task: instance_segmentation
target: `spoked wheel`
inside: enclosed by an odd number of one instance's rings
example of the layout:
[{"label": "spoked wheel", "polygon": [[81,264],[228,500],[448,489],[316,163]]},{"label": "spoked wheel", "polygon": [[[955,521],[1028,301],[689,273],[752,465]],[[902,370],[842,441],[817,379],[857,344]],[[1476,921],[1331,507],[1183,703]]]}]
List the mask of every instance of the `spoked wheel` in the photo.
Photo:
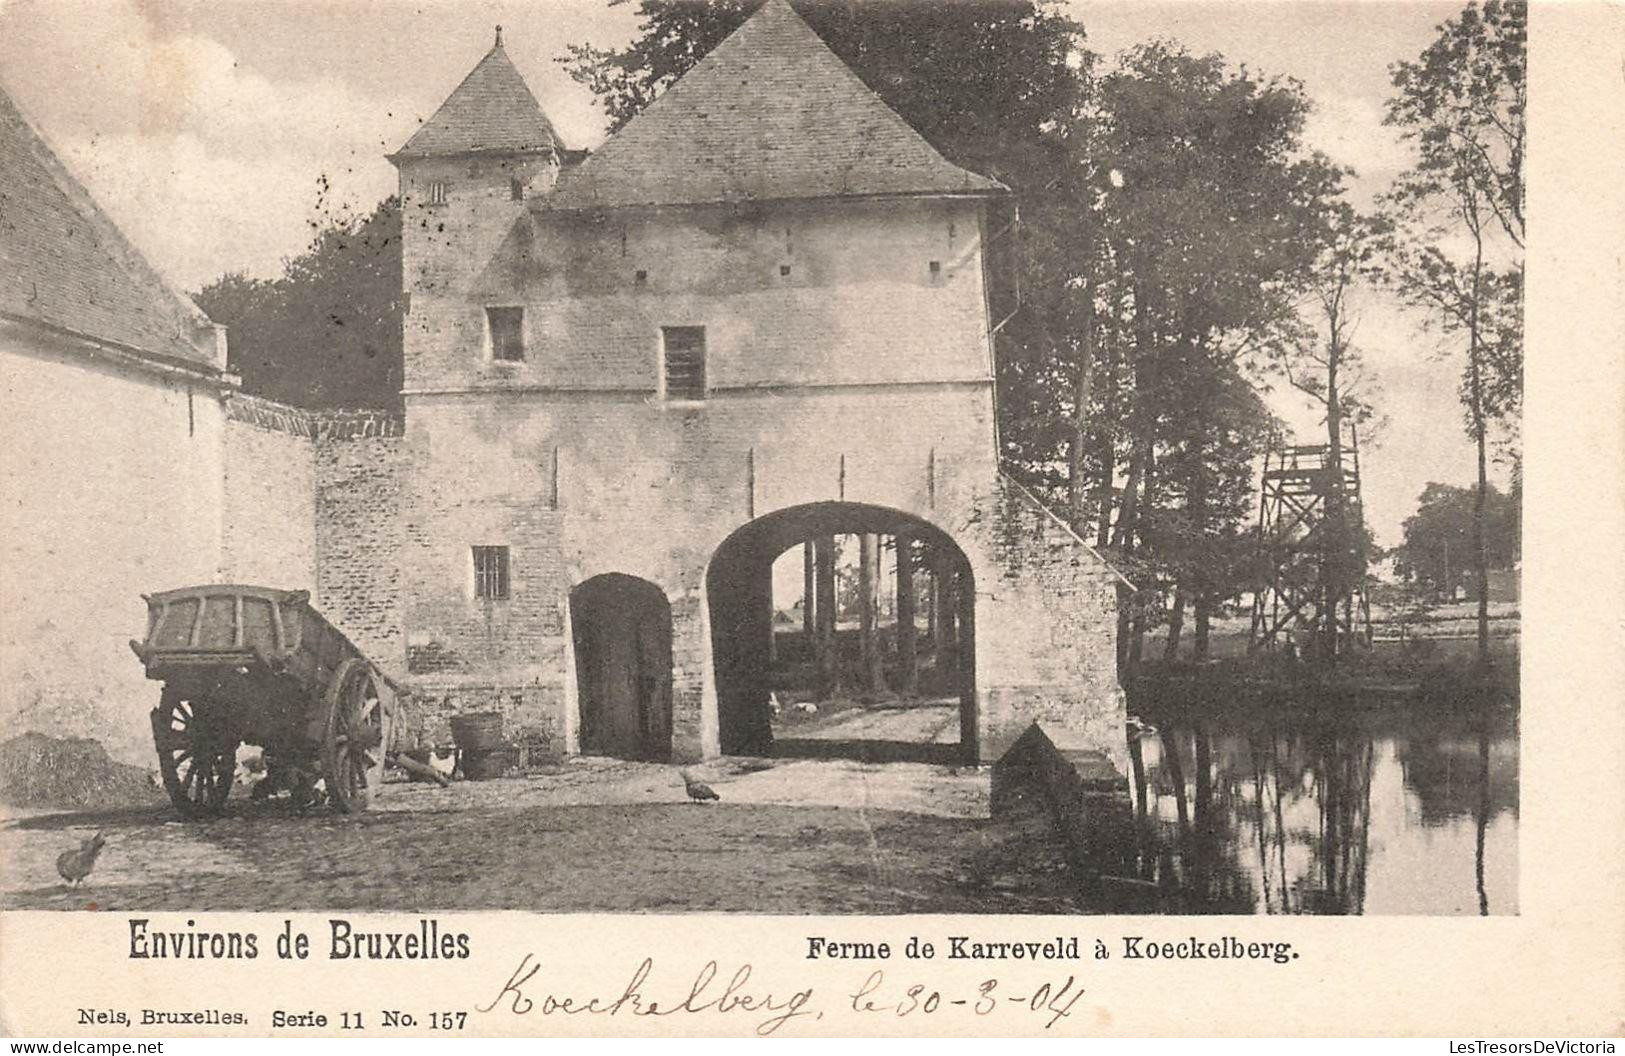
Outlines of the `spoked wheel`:
[{"label": "spoked wheel", "polygon": [[217,814],[224,809],[234,778],[238,740],[225,730],[208,702],[202,702],[167,686],[162,693],[159,707],[150,714],[162,778],[171,801],[182,815],[189,818]]},{"label": "spoked wheel", "polygon": [[364,811],[381,784],[384,775],[388,717],[385,697],[388,692],[376,671],[364,660],[353,658],[340,665],[328,696],[328,716],[325,741],[325,769],[329,795],[340,810],[347,813]]}]

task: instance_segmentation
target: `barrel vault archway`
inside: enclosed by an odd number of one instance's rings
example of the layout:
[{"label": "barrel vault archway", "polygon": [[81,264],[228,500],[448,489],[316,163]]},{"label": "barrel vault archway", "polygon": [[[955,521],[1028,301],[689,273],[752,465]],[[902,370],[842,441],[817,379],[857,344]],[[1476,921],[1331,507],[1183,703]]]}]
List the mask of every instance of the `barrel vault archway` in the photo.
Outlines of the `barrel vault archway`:
[{"label": "barrel vault archway", "polygon": [[[705,578],[720,747],[725,755],[851,755],[874,760],[907,759],[954,763],[975,760],[978,723],[974,647],[975,592],[970,563],[960,546],[939,527],[919,517],[887,507],[847,502],[820,502],[774,511],[739,527],[718,546],[709,563]],[[782,558],[805,566],[797,601],[788,607],[775,598],[775,564]],[[912,717],[895,714],[910,707],[931,708],[936,727],[910,741],[896,740],[889,731],[907,726]],[[866,604],[855,584],[857,560],[838,568],[837,550],[859,552],[870,584],[885,581]],[[816,735],[804,736],[785,724],[784,710],[792,706],[818,715]],[[858,707],[872,711],[844,723],[824,722],[819,708]],[[786,679],[798,691],[786,693]]]}]

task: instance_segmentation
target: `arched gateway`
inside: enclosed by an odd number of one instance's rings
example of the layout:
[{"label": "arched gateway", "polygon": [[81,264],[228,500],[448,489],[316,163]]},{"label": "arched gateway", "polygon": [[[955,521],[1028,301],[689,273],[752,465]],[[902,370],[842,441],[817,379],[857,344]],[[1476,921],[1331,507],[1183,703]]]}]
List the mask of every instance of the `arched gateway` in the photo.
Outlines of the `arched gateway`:
[{"label": "arched gateway", "polygon": [[[864,757],[976,760],[975,590],[970,563],[961,547],[943,530],[916,516],[882,506],[836,501],[805,504],[767,514],[738,528],[717,548],[706,572],[706,587],[720,746],[726,754],[769,754],[775,750],[774,719],[775,690],[809,689],[818,701],[858,699],[872,705],[883,699],[901,707],[933,697],[957,700],[957,714],[951,717],[959,735],[946,752],[907,752],[909,745],[888,740],[885,725],[853,724],[853,739],[865,746]],[[798,621],[776,628],[786,617],[774,600],[774,562],[794,547],[806,553]],[[842,578],[846,597],[838,603],[834,540],[839,537],[871,549],[860,559],[868,577],[854,583],[850,563]],[[796,739],[798,750],[840,755],[842,741],[833,738],[817,744]],[[891,553],[892,581],[879,590],[881,552]],[[894,601],[883,631],[878,600],[883,593]],[[795,660],[783,658],[780,638],[796,643]],[[859,628],[842,629],[839,611],[845,608],[848,622],[859,621]],[[852,597],[866,582],[871,598]]]}]

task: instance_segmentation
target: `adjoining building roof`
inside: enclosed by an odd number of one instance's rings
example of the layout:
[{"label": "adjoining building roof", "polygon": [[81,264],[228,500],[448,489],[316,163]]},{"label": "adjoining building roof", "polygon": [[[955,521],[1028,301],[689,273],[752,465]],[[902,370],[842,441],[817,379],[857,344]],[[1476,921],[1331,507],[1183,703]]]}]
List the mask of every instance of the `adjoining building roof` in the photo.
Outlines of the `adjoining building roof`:
[{"label": "adjoining building roof", "polygon": [[19,111],[7,93],[0,88],[0,315],[113,345],[125,351],[223,370],[223,343],[217,341],[213,324],[192,302],[169,286],[120,232]]},{"label": "adjoining building roof", "polygon": [[870,90],[783,0],[771,0],[577,168],[565,173],[543,204],[548,208],[579,209],[757,200],[926,194],[984,195],[1004,192],[1002,184],[953,165]]},{"label": "adjoining building roof", "polygon": [[507,153],[540,152],[565,149],[554,128],[531,91],[503,49],[500,26],[494,46],[427,121],[423,123],[392,159],[479,153]]}]

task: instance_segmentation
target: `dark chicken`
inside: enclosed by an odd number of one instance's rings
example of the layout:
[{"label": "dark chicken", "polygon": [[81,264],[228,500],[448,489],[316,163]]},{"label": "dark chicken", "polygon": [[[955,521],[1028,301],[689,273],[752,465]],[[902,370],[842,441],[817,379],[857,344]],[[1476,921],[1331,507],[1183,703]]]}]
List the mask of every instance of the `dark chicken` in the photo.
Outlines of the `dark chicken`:
[{"label": "dark chicken", "polygon": [[59,874],[72,885],[76,886],[90,874],[95,864],[97,857],[105,843],[105,836],[99,831],[93,835],[83,840],[79,849],[66,851],[59,855],[56,863]]},{"label": "dark chicken", "polygon": [[704,783],[696,780],[685,770],[680,772],[685,784],[685,789],[689,798],[696,802],[702,802],[707,800],[720,801],[720,796],[711,787]]}]

